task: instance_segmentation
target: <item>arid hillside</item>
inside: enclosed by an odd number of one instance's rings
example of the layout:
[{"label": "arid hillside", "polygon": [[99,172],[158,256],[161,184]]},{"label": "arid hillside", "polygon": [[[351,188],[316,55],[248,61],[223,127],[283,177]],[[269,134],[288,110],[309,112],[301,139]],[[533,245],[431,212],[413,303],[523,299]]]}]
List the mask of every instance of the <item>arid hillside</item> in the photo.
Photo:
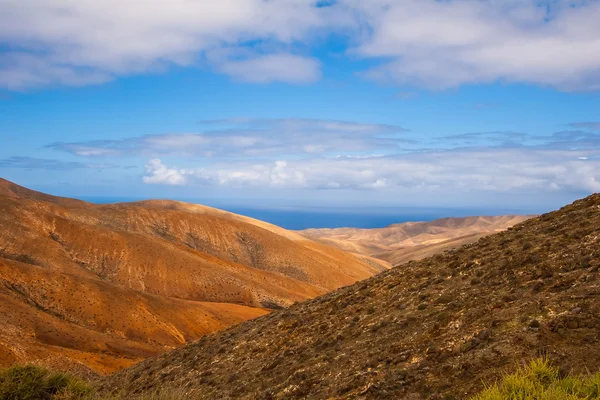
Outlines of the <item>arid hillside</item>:
[{"label": "arid hillside", "polygon": [[358,257],[263,222],[202,206],[168,201],[151,201],[125,204],[99,205],[47,195],[29,190],[0,179],[0,367],[17,362],[32,362],[84,371],[111,372],[149,356],[158,354],[215,331],[264,314],[271,310],[311,298],[371,276],[387,268],[387,264]]},{"label": "arid hillside", "polygon": [[199,341],[126,369],[103,380],[103,390],[125,389],[129,393],[141,393],[169,387],[184,388],[192,399],[466,399],[519,363],[545,355],[564,372],[599,371],[600,302],[600,195],[596,194],[556,211],[528,220],[506,231],[483,238],[476,242],[423,260],[406,263],[359,283],[204,337]]},{"label": "arid hillside", "polygon": [[421,259],[439,253],[443,251],[476,241],[480,238],[490,234],[500,232],[533,216],[521,216],[509,215],[507,216],[479,216],[460,218],[445,218],[427,222],[410,222],[394,224],[384,228],[369,229],[349,228],[321,229],[309,229],[297,232],[305,237],[357,254],[366,255],[383,260],[394,266],[408,261]]}]

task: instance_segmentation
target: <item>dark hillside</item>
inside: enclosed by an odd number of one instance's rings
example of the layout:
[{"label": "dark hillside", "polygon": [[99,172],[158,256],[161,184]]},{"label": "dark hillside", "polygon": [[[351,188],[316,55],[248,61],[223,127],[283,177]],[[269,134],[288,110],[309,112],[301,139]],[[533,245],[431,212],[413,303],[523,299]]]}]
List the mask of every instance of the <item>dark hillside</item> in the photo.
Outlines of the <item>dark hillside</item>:
[{"label": "dark hillside", "polygon": [[517,363],[545,355],[564,371],[600,370],[600,279],[600,195],[596,194],[556,211],[527,221],[504,232],[483,238],[477,242],[421,261],[407,263],[367,280],[203,338],[195,343],[141,363],[107,378],[103,389],[124,389],[129,392],[147,392],[166,386],[185,387],[191,398],[214,399],[323,399],[327,398],[464,399],[482,389],[484,382],[492,381]]}]

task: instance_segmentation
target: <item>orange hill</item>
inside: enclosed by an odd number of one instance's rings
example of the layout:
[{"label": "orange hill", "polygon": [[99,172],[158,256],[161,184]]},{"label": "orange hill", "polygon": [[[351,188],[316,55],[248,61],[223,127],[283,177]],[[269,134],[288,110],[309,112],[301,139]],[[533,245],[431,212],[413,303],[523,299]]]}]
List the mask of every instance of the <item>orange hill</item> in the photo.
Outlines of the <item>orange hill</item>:
[{"label": "orange hill", "polygon": [[111,372],[209,333],[264,314],[269,310],[311,298],[371,276],[387,268],[387,263],[358,257],[266,223],[204,206],[168,201],[149,201],[123,204],[99,205],[39,193],[0,179],[0,347],[0,367],[13,362],[34,362],[51,366],[103,373]]}]

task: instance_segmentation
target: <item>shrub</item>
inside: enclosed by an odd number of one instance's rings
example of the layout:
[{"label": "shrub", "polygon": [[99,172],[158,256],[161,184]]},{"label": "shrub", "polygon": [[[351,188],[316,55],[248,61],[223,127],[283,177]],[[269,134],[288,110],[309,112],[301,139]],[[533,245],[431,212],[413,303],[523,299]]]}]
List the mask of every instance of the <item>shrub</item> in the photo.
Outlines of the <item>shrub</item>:
[{"label": "shrub", "polygon": [[559,377],[558,369],[544,359],[538,359],[531,362],[528,366],[518,369],[515,373],[504,376],[500,382],[488,387],[479,394],[472,398],[472,400],[557,400],[600,399],[600,374],[581,376],[568,376],[563,378]]},{"label": "shrub", "polygon": [[160,389],[149,393],[138,395],[97,393],[89,383],[71,375],[59,372],[54,372],[38,366],[30,365],[21,366],[17,365],[0,372],[0,400],[7,400],[182,400],[190,398],[183,389]]},{"label": "shrub", "polygon": [[[0,398],[8,400],[49,400],[61,398],[64,399],[75,399],[83,397],[91,392],[91,388],[82,381],[67,374],[61,373],[51,372],[41,367],[30,365],[21,366],[17,365],[0,372]],[[68,394],[71,397],[64,397]]]}]

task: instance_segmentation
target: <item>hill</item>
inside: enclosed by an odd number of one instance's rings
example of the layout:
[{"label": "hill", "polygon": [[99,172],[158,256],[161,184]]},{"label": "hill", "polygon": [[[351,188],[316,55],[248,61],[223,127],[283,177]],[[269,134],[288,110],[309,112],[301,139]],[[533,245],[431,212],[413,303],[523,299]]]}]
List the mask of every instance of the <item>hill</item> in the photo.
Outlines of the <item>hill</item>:
[{"label": "hill", "polygon": [[460,218],[445,218],[427,222],[410,222],[394,224],[384,228],[367,229],[351,228],[319,229],[309,229],[297,232],[306,237],[356,254],[367,255],[388,262],[392,265],[397,265],[408,261],[421,259],[441,252],[446,250],[477,241],[481,237],[502,231],[532,217],[528,216],[506,215],[508,216],[479,216]]},{"label": "hill", "polygon": [[133,366],[105,379],[103,390],[123,389],[129,393],[142,393],[165,387],[183,388],[191,398],[206,399],[340,399],[344,398],[463,399],[481,390],[484,382],[492,382],[519,362],[545,355],[565,373],[600,370],[600,353],[596,350],[600,331],[600,196],[596,194],[556,211],[526,221],[506,231],[483,238],[476,242],[423,260],[410,262],[353,285],[202,338],[197,342]]},{"label": "hill", "polygon": [[16,199],[25,199],[49,202],[61,205],[74,206],[89,204],[83,201],[79,200],[55,196],[31,190],[4,179],[0,177],[0,196]]},{"label": "hill", "polygon": [[106,205],[99,205],[38,193],[3,180],[0,184],[0,349],[0,367],[17,362],[31,362],[75,370],[104,373],[111,372],[218,330],[296,302],[306,300],[371,276],[387,268],[384,262],[376,263],[312,241],[284,229],[245,217],[202,206],[170,201],[152,201]]}]

